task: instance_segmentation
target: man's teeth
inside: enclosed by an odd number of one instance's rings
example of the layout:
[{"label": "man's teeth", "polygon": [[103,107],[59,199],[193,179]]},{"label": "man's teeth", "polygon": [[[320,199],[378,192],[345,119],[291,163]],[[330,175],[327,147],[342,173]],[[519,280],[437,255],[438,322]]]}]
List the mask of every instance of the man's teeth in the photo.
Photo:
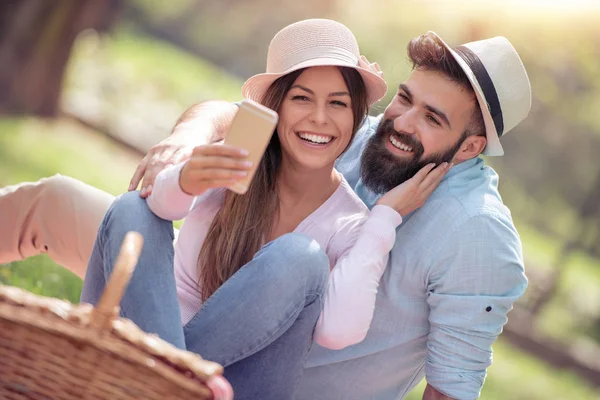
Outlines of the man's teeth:
[{"label": "man's teeth", "polygon": [[390,137],[390,142],[396,147],[404,151],[411,152],[412,152],[412,148],[406,145],[405,145],[399,141],[392,135]]},{"label": "man's teeth", "polygon": [[323,144],[329,143],[333,138],[334,137],[328,136],[324,136],[299,132],[298,135],[300,138],[314,143]]}]

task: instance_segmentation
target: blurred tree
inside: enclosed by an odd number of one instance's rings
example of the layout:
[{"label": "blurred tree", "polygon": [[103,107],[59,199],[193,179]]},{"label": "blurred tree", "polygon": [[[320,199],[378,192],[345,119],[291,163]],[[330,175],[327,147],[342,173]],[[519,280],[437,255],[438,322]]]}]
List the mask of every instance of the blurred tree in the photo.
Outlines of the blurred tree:
[{"label": "blurred tree", "polygon": [[559,288],[559,284],[564,276],[567,264],[569,259],[576,250],[587,250],[587,245],[590,236],[593,236],[593,243],[598,244],[594,232],[597,232],[598,222],[600,214],[600,173],[598,173],[595,182],[592,186],[586,197],[577,211],[577,222],[572,232],[572,234],[563,245],[559,253],[547,284],[541,289],[530,308],[531,313],[535,316],[539,316],[541,311],[550,301],[554,296]]},{"label": "blurred tree", "polygon": [[307,18],[322,17],[333,17],[338,0],[305,0],[301,2],[287,2],[283,8],[280,3],[272,0],[254,0],[250,2],[242,0],[180,0],[166,4],[157,0],[133,0],[126,3],[124,16],[141,30],[150,35],[170,42],[187,51],[203,58],[223,68],[233,74],[244,77],[264,70],[268,44],[275,33],[288,24]]},{"label": "blurred tree", "polygon": [[33,114],[43,116],[56,116],[64,71],[73,43],[80,32],[87,29],[106,30],[116,18],[122,5],[122,0],[3,0],[0,4],[0,114]]}]

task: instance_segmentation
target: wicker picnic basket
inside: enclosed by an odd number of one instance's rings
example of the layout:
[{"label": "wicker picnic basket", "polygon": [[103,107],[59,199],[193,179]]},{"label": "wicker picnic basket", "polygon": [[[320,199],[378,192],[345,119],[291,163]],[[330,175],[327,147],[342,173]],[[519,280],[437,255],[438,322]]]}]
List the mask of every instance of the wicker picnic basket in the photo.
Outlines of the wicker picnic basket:
[{"label": "wicker picnic basket", "polygon": [[113,273],[97,306],[75,305],[65,301],[39,296],[15,287],[0,286],[0,399],[18,400],[27,399],[109,399],[113,400],[152,399],[230,399],[232,395],[231,387],[221,375],[223,370],[220,365],[207,361],[192,353],[180,350],[155,336],[144,333],[130,320],[118,317],[118,305],[138,258],[142,243],[141,235],[129,233],[124,241]]}]

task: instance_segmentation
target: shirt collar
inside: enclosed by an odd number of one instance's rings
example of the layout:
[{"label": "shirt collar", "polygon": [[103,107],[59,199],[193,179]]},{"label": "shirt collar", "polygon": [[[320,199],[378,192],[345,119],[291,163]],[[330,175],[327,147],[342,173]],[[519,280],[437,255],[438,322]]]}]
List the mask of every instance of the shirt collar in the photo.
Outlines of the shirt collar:
[{"label": "shirt collar", "polygon": [[484,160],[479,157],[475,157],[475,158],[467,160],[453,166],[446,174],[443,178],[442,181],[449,179],[465,171],[474,167],[478,164],[481,164],[481,167],[483,167]]}]

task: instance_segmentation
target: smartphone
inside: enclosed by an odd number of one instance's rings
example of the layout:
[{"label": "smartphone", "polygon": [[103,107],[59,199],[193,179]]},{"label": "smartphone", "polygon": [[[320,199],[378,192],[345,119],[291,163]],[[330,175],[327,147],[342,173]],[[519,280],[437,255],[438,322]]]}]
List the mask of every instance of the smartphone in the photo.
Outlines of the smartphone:
[{"label": "smartphone", "polygon": [[239,181],[228,189],[240,194],[244,194],[247,190],[256,171],[258,165],[270,140],[278,122],[278,114],[274,111],[258,103],[248,99],[244,99],[241,103],[238,111],[233,120],[229,130],[225,137],[225,144],[246,149],[250,152],[247,160],[253,163],[252,169],[248,171],[248,175],[243,179]]}]

